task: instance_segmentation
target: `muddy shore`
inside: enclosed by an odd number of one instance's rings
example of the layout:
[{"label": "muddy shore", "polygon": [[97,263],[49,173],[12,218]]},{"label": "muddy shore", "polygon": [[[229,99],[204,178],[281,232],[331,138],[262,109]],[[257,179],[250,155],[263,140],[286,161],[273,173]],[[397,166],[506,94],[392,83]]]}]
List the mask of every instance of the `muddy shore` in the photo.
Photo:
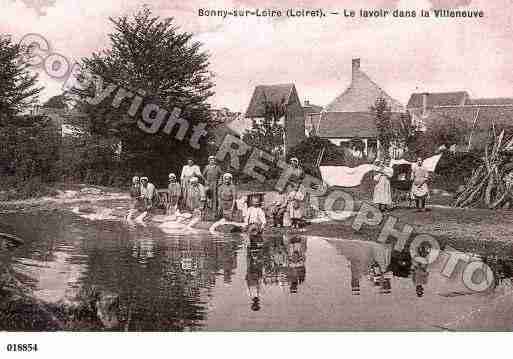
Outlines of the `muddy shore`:
[{"label": "muddy shore", "polygon": [[[357,232],[351,227],[354,217],[343,221],[333,220],[309,224],[304,234],[324,237],[353,238],[368,240],[377,240],[383,224],[389,215],[399,219],[395,228],[401,228],[407,223],[415,229],[412,238],[415,234],[422,233],[430,234],[438,239],[442,247],[449,245],[460,250],[470,248],[493,254],[513,256],[513,210],[464,209],[450,207],[448,196],[433,196],[427,212],[418,212],[412,208],[407,208],[406,204],[386,213],[381,225],[372,227],[365,225]],[[57,190],[58,196],[4,202],[0,202],[0,212],[5,212],[49,210],[57,210],[67,208],[71,205],[78,205],[111,200],[129,200],[129,194],[121,189],[97,186],[82,185],[61,186]],[[271,204],[273,196],[271,192],[266,201],[266,205]],[[355,202],[355,210],[359,209],[361,202]],[[363,202],[369,202],[367,198]]]}]

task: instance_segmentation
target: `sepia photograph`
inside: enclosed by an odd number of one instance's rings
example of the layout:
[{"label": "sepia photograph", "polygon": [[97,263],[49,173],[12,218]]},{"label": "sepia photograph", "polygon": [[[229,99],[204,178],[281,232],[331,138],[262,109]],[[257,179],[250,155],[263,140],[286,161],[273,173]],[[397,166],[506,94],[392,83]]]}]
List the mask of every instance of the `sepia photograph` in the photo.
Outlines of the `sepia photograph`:
[{"label": "sepia photograph", "polygon": [[82,333],[129,332],[409,332],[512,332],[513,328],[513,2],[504,0],[367,0],[361,1],[291,0],[143,0],[84,1],[74,0],[0,0],[0,329],[1,355],[41,351],[44,342],[9,336],[30,332],[33,338],[50,333]]}]

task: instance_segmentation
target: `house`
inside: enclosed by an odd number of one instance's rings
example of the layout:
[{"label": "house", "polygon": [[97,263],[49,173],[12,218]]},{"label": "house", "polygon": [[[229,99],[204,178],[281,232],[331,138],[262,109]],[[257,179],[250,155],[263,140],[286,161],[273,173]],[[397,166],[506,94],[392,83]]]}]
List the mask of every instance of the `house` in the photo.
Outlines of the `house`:
[{"label": "house", "polygon": [[[378,154],[379,149],[378,132],[375,121],[375,114],[371,112],[327,112],[322,114],[320,124],[316,135],[321,138],[326,139],[337,146],[341,146],[346,142],[352,150],[355,156],[361,156],[362,154],[370,158],[375,158]],[[399,123],[401,114],[397,113],[391,113],[391,122]],[[360,148],[355,148],[354,144],[359,144]],[[395,152],[399,149],[393,149]]]},{"label": "house", "polygon": [[[366,74],[360,67],[360,58],[352,59],[351,81],[348,87],[328,105],[322,113],[310,116],[313,123],[312,133],[339,146],[344,143],[360,143],[362,148],[362,155],[373,157],[377,155],[379,150],[378,133],[375,122],[375,114],[372,109],[378,99],[384,99],[391,110],[392,121],[398,121],[401,115],[405,113],[404,107],[396,100],[389,95]],[[398,149],[392,149],[395,156]]]},{"label": "house", "polygon": [[283,125],[284,131],[284,138],[283,142],[285,151],[297,145],[305,139],[305,115],[294,84],[278,84],[276,85],[260,85],[256,86],[249,104],[245,117],[255,121],[261,121],[271,113],[279,114],[278,122]]},{"label": "house", "polygon": [[360,67],[360,58],[352,59],[351,82],[345,91],[334,99],[331,103],[326,106],[326,112],[368,112],[379,98],[384,99],[390,107],[392,112],[404,112],[404,106],[390,96],[367,75]]},{"label": "house", "polygon": [[311,104],[309,100],[305,100],[303,104],[303,109],[305,116],[305,135],[309,137],[316,123],[314,119],[318,119],[318,115],[323,109],[323,107],[318,105]]},{"label": "house", "polygon": [[483,98],[471,99],[466,91],[457,91],[459,92],[421,93],[416,93],[412,94],[408,102],[407,109],[410,113],[413,121],[424,131],[430,126],[436,123],[451,121],[462,121],[461,125],[465,126],[467,133],[464,140],[464,144],[455,144],[467,149],[476,148],[481,148],[487,143],[489,132],[494,125],[498,128],[513,127],[513,98]]}]

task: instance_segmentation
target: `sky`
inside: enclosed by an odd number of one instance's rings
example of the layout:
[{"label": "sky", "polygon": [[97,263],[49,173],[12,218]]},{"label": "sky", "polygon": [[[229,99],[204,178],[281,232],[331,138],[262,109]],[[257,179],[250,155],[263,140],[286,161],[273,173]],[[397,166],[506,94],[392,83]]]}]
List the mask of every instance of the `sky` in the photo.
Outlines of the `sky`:
[{"label": "sky", "polygon": [[[215,72],[216,94],[210,101],[214,107],[227,107],[233,111],[245,111],[255,86],[261,84],[295,83],[300,99],[325,107],[351,83],[351,58],[361,58],[361,68],[390,95],[405,105],[412,92],[460,91],[465,89],[473,97],[513,97],[513,44],[511,40],[513,16],[513,0],[358,0],[282,0],[185,0],[0,0],[0,33],[11,34],[15,42],[28,33],[36,33],[46,37],[53,51],[65,55],[71,62],[109,46],[108,34],[112,31],[112,25],[107,18],[133,14],[145,4],[156,14],[163,17],[173,17],[182,30],[194,33],[195,39],[203,43],[204,50],[211,54],[211,71]],[[481,9],[486,17],[480,19],[392,18],[379,19],[345,18],[340,15],[329,15],[323,18],[260,18],[252,17],[236,18],[198,17],[198,9],[286,9],[291,8],[322,9],[326,12],[348,9],[425,9],[436,8]],[[45,88],[41,100],[60,93],[62,83],[41,74],[40,79]]]}]

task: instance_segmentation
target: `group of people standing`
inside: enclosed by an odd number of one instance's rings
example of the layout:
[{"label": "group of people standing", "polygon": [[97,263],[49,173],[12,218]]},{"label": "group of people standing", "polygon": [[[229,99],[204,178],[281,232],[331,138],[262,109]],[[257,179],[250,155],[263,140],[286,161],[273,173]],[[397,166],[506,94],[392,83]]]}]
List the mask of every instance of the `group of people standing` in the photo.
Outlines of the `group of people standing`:
[{"label": "group of people standing", "polygon": [[[195,164],[193,159],[188,159],[187,163],[182,169],[180,178],[179,180],[174,172],[168,175],[168,184],[167,193],[162,193],[168,197],[165,202],[167,206],[166,210],[166,214],[173,215],[179,210],[187,211],[193,213],[200,212],[208,208],[220,216],[227,218],[231,217],[236,206],[237,192],[232,176],[229,172],[224,173],[216,163],[215,157],[210,156],[208,165],[201,171],[198,165]],[[132,184],[130,192],[133,202],[133,209],[149,212],[160,202],[160,195],[154,185],[150,183],[148,177],[140,177],[135,176],[132,180]]]},{"label": "group of people standing", "polygon": [[[195,164],[193,159],[188,159],[187,164],[183,167],[179,179],[175,173],[168,174],[168,186],[167,191],[157,191],[154,185],[149,181],[148,177],[133,177],[130,193],[133,200],[132,211],[142,211],[150,213],[159,204],[166,203],[166,215],[172,215],[183,211],[198,214],[211,213],[210,219],[216,219],[223,218],[228,221],[236,221],[236,211],[242,215],[246,226],[251,226],[256,232],[261,232],[267,223],[264,208],[264,193],[252,193],[242,200],[238,199],[238,192],[231,173],[224,172],[217,163],[214,156],[209,156],[207,165],[201,170],[199,166]],[[299,228],[304,217],[306,195],[298,188],[304,174],[298,159],[294,157],[290,161],[292,174],[290,178],[290,184],[277,196],[269,209],[275,226]],[[166,200],[162,201],[160,196],[166,196]]]},{"label": "group of people standing", "polygon": [[[387,209],[387,206],[391,206],[393,202],[392,195],[392,190],[390,181],[394,173],[389,159],[382,160],[376,160],[375,164],[376,168],[374,178],[375,183],[373,198],[373,202],[378,205],[379,210],[383,211]],[[423,167],[423,160],[419,157],[414,165],[413,164],[411,174],[412,184],[410,192],[410,198],[415,201],[416,207],[418,211],[426,211],[426,201],[429,196],[429,189],[427,184],[429,177],[429,171]]]},{"label": "group of people standing", "polygon": [[[236,207],[237,191],[233,181],[233,177],[231,173],[223,172],[220,166],[217,164],[214,156],[209,156],[208,163],[202,172],[199,166],[194,163],[193,159],[189,159],[186,165],[183,167],[180,178],[180,186],[176,186],[177,180],[175,174],[170,174],[169,194],[171,206],[169,206],[168,213],[174,212],[181,205],[182,209],[193,212],[207,208],[213,211],[219,216],[230,219]],[[203,184],[199,183],[201,178]],[[181,190],[180,194],[177,189]]]}]

